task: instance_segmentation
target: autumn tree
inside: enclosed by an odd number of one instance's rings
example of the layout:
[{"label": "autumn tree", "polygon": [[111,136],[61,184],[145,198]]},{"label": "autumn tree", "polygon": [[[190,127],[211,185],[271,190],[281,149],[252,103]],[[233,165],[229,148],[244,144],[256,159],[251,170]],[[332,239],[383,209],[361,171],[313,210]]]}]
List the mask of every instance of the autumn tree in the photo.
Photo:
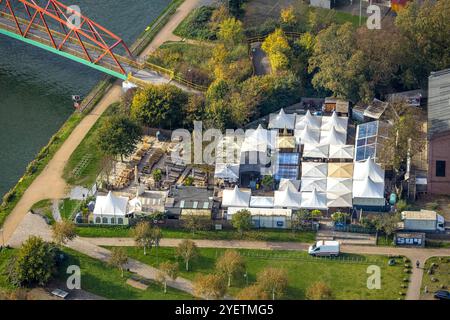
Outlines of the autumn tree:
[{"label": "autumn tree", "polygon": [[306,298],[309,300],[330,300],[332,297],[332,291],[324,282],[320,281],[314,283],[310,286],[308,288],[306,294]]},{"label": "autumn tree", "polygon": [[148,85],[145,88],[138,90],[133,99],[130,112],[132,118],[147,126],[157,128],[165,128],[170,129],[178,126],[182,123],[183,115],[183,108],[188,100],[187,94],[177,87],[170,85]]},{"label": "autumn tree", "polygon": [[62,221],[55,222],[53,226],[52,227],[52,236],[55,242],[60,246],[64,245],[65,244],[69,241],[74,239],[76,237],[76,233],[75,226],[72,222],[66,220],[62,220]]},{"label": "autumn tree", "polygon": [[230,287],[232,278],[236,278],[242,275],[245,271],[245,263],[238,251],[229,249],[224,252],[224,253],[216,262],[216,269],[218,273],[226,276],[228,280],[228,287]]},{"label": "autumn tree", "polygon": [[282,29],[277,29],[265,39],[261,47],[268,56],[271,64],[272,69],[275,71],[286,70],[289,65],[289,58],[291,54],[291,48],[287,39]]},{"label": "autumn tree", "polygon": [[161,240],[163,236],[163,234],[161,228],[157,227],[153,227],[152,229],[151,227],[151,240],[153,245],[155,246],[156,250],[157,260],[158,258],[159,248]]},{"label": "autumn tree", "polygon": [[240,300],[268,300],[269,296],[265,290],[259,285],[258,284],[254,284],[254,285],[249,286],[242,289],[237,295],[237,299]]},{"label": "autumn tree", "polygon": [[218,35],[219,39],[223,41],[228,46],[232,46],[237,44],[243,41],[244,39],[243,27],[242,22],[232,17],[227,19],[226,19],[220,23],[219,28]]},{"label": "autumn tree", "polygon": [[222,298],[225,296],[227,289],[224,280],[222,276],[217,274],[209,274],[205,275],[201,275],[197,276],[193,283],[194,289],[194,294],[198,297],[204,298],[208,300],[217,300]]},{"label": "autumn tree", "polygon": [[144,251],[144,255],[148,254],[147,253],[146,250],[147,248],[151,248],[153,244],[153,240],[152,229],[150,223],[146,221],[142,221],[138,223],[137,223],[135,227],[133,229],[133,235],[135,243],[140,247],[142,247]]},{"label": "autumn tree", "polygon": [[124,267],[128,262],[128,257],[124,248],[120,247],[116,247],[111,249],[111,254],[109,258],[108,263],[110,266],[118,268],[121,272],[121,276],[124,277]]},{"label": "autumn tree", "polygon": [[133,121],[122,115],[107,117],[102,123],[97,134],[97,140],[98,146],[104,153],[115,157],[120,156],[123,162],[123,157],[131,154],[135,150],[137,142],[141,139],[142,131],[140,127]]},{"label": "autumn tree", "polygon": [[198,257],[199,253],[199,251],[196,245],[193,241],[186,239],[180,243],[176,249],[176,253],[177,257],[182,258],[185,263],[185,267],[186,271],[189,271],[189,263],[194,259]]},{"label": "autumn tree", "polygon": [[157,280],[161,283],[163,284],[164,292],[165,293],[167,293],[167,281],[170,280],[174,281],[178,278],[179,268],[177,263],[172,263],[168,261],[164,262],[159,265],[159,271],[157,275]]},{"label": "autumn tree", "polygon": [[296,20],[295,11],[293,6],[289,6],[287,7],[282,9],[280,13],[280,21],[284,24],[288,26],[293,26],[296,22]]},{"label": "autumn tree", "polygon": [[272,267],[269,267],[264,269],[257,274],[257,284],[266,292],[272,297],[272,300],[275,300],[277,298],[281,298],[286,292],[288,285],[288,276],[286,270]]},{"label": "autumn tree", "polygon": [[191,213],[189,214],[183,215],[182,219],[184,228],[185,228],[191,232],[192,232],[192,236],[193,235],[200,230],[201,230],[205,229],[210,222],[210,219],[208,218]]},{"label": "autumn tree", "polygon": [[245,231],[251,230],[253,224],[252,223],[252,219],[250,211],[245,209],[242,209],[233,214],[231,224],[232,222],[233,227],[237,229],[241,237],[242,237]]}]

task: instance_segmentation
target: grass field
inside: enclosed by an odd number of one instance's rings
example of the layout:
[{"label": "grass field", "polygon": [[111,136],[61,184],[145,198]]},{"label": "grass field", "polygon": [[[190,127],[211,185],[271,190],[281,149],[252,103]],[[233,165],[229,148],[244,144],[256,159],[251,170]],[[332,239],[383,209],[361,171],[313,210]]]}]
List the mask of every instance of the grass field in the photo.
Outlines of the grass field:
[{"label": "grass field", "polygon": [[[283,241],[305,242],[309,243],[315,241],[315,233],[308,231],[297,232],[295,233],[289,230],[273,230],[269,229],[265,230],[253,230],[245,234],[242,238],[239,233],[234,230],[208,231],[199,231],[194,234],[186,230],[180,229],[167,229],[163,228],[163,238],[197,239],[222,240],[244,240],[267,241]],[[132,231],[130,228],[117,226],[113,227],[100,227],[95,226],[91,227],[77,227],[77,235],[84,237],[132,237]]]},{"label": "grass field", "polygon": [[[401,286],[404,275],[401,261],[395,266],[387,266],[388,257],[377,256],[343,255],[342,261],[323,258],[312,258],[305,252],[254,250],[239,250],[245,259],[249,285],[254,283],[258,272],[266,267],[277,267],[287,269],[289,278],[289,287],[285,299],[305,299],[305,292],[310,285],[317,281],[323,281],[329,285],[332,290],[334,299],[354,300],[367,299],[399,299],[399,291],[406,291]],[[184,271],[184,265],[180,260],[180,275],[188,279],[194,279],[196,275],[210,273],[214,271],[215,262],[225,249],[201,248],[199,258],[191,264],[192,269],[188,272]],[[156,249],[152,249],[151,253],[144,256],[142,248],[126,247],[129,256],[147,264],[155,266],[164,261],[178,261],[175,256],[175,248],[160,247],[156,255]],[[381,269],[381,289],[369,290],[366,285],[368,276],[366,268],[370,265],[378,265]],[[247,285],[243,276],[242,278],[233,280],[229,293],[233,295]]]},{"label": "grass field", "polygon": [[61,217],[66,220],[69,220],[74,213],[75,209],[79,206],[81,201],[78,200],[64,199],[61,202],[59,207],[60,211]]},{"label": "grass field", "polygon": [[144,291],[134,288],[125,283],[127,279],[131,274],[125,271],[125,277],[122,278],[120,270],[111,268],[105,263],[69,249],[64,249],[68,256],[64,263],[59,270],[59,278],[62,280],[67,277],[66,270],[68,265],[76,265],[80,266],[81,272],[81,287],[85,290],[108,299],[127,300],[169,300],[192,299],[192,296],[176,289],[168,288],[168,291],[165,295],[162,289],[158,284],[152,284]]},{"label": "grass field", "polygon": [[[427,260],[425,264],[423,277],[422,281],[421,296],[422,299],[433,299],[433,293],[438,290],[443,289],[449,289],[450,285],[450,257],[434,257]],[[434,263],[432,274],[427,274],[433,264]],[[427,294],[424,293],[424,289],[426,286],[429,293]],[[436,279],[438,281],[432,281],[432,278]]]},{"label": "grass field", "polygon": [[9,260],[13,255],[15,251],[14,249],[4,249],[0,250],[0,292],[7,292],[14,289],[14,287],[8,282],[6,274],[5,274],[7,266]]}]

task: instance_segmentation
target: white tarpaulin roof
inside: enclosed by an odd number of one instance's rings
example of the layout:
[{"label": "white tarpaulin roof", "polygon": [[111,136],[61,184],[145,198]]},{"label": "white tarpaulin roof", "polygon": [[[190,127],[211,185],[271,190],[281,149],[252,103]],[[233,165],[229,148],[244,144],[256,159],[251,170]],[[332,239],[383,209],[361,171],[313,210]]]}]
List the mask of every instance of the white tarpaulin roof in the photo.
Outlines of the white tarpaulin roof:
[{"label": "white tarpaulin roof", "polygon": [[331,144],[329,150],[329,159],[353,159],[354,151],[354,146],[352,145],[335,145]]},{"label": "white tarpaulin roof", "polygon": [[222,140],[219,141],[216,147],[215,158],[216,163],[227,163],[232,164],[230,163],[238,164],[240,161],[240,153],[241,145],[242,141],[238,142],[234,136],[224,136]]},{"label": "white tarpaulin roof", "polygon": [[251,196],[250,201],[250,207],[259,208],[272,208],[274,205],[274,197],[260,196]]},{"label": "white tarpaulin roof", "polygon": [[333,127],[338,130],[340,131],[347,132],[348,117],[341,117],[337,116],[336,112],[333,112],[332,116],[323,116],[322,119],[321,130],[324,131],[328,131],[332,129]]},{"label": "white tarpaulin roof", "polygon": [[282,108],[278,113],[274,113],[270,114],[269,119],[269,123],[268,128],[271,129],[294,129],[295,123],[295,114],[286,114]]},{"label": "white tarpaulin roof", "polygon": [[281,191],[286,190],[284,189],[289,188],[293,191],[298,191],[300,187],[300,180],[293,180],[282,178],[281,177],[278,190]]},{"label": "white tarpaulin roof", "polygon": [[301,197],[300,192],[296,192],[290,189],[291,188],[287,188],[282,191],[275,191],[274,194],[274,206],[276,207],[293,208],[300,208],[301,201]]},{"label": "white tarpaulin roof", "polygon": [[237,181],[239,178],[239,164],[232,164],[216,163],[214,176],[215,178],[227,180],[232,181]]},{"label": "white tarpaulin roof", "polygon": [[241,148],[241,152],[253,151],[262,152],[267,152],[267,149],[274,149],[276,142],[276,136],[277,132],[268,130],[259,125],[256,130],[252,129],[246,130],[245,134],[245,138],[242,144]]},{"label": "white tarpaulin roof", "polygon": [[238,207],[228,208],[227,213],[228,218],[229,220],[232,216],[232,215],[239,211],[244,209],[249,211],[250,212],[252,216],[282,216],[291,217],[292,213],[292,209],[272,208],[248,208]]},{"label": "white tarpaulin roof", "polygon": [[294,131],[294,135],[296,139],[298,144],[304,144],[309,143],[314,144],[318,144],[320,139],[320,130],[316,129],[312,129],[311,127],[307,125],[302,129],[295,129]]},{"label": "white tarpaulin roof", "polygon": [[305,142],[303,151],[302,156],[306,158],[320,158],[324,159],[328,158],[329,150],[329,145],[327,144],[316,144],[306,143]]},{"label": "white tarpaulin roof", "polygon": [[327,208],[327,198],[325,193],[319,192],[316,190],[311,191],[313,192],[302,192],[301,197],[301,208],[309,209],[313,209],[326,210]]},{"label": "white tarpaulin roof", "polygon": [[328,178],[327,181],[327,192],[331,192],[341,194],[351,193],[353,188],[353,182],[351,178]]},{"label": "white tarpaulin roof", "polygon": [[128,198],[124,197],[120,197],[116,196],[110,191],[107,196],[97,196],[94,211],[94,215],[104,215],[125,216],[127,213]]},{"label": "white tarpaulin roof", "polygon": [[302,162],[301,167],[302,165],[302,178],[304,177],[319,178],[326,178],[327,176],[328,163],[314,162]]},{"label": "white tarpaulin roof", "polygon": [[372,181],[382,183],[384,184],[384,179],[385,173],[383,169],[377,164],[376,164],[372,158],[370,158],[362,162],[355,162],[354,167],[354,171],[353,180],[364,180],[368,177],[370,177]]},{"label": "white tarpaulin roof", "polygon": [[375,182],[369,177],[368,177],[363,180],[361,180],[353,181],[353,198],[384,198],[384,183],[379,183]]},{"label": "white tarpaulin roof", "polygon": [[320,130],[321,125],[322,121],[322,117],[320,116],[313,116],[309,110],[308,110],[305,115],[297,115],[296,119],[295,128],[296,129],[302,130],[307,126],[311,129],[316,129]]},{"label": "white tarpaulin roof", "polygon": [[320,143],[323,144],[344,145],[345,145],[346,141],[346,132],[344,131],[339,130],[339,131],[334,127],[332,127],[331,130],[325,131],[321,131],[320,138]]},{"label": "white tarpaulin roof", "polygon": [[351,207],[353,206],[352,199],[352,194],[351,192],[343,194],[344,193],[338,193],[328,192],[327,195],[327,203],[328,207],[339,208],[346,208]]},{"label": "white tarpaulin roof", "polygon": [[301,181],[301,190],[302,192],[306,191],[310,191],[311,192],[315,189],[321,192],[325,192],[327,188],[327,179],[323,178],[303,178]]},{"label": "white tarpaulin roof", "polygon": [[249,206],[250,198],[251,194],[250,191],[242,191],[236,186],[235,185],[234,189],[227,189],[223,190],[222,202],[222,206],[225,207],[247,207]]}]

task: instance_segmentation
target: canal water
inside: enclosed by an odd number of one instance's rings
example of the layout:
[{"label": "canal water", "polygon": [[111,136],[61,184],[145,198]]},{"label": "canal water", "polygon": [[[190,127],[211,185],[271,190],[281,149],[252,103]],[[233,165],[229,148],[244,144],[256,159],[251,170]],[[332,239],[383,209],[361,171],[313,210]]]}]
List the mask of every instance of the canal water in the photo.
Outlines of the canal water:
[{"label": "canal water", "polygon": [[[16,40],[0,35],[0,197],[10,189],[23,174],[27,165],[60,127],[73,111],[71,96],[75,94],[84,96],[104,76],[100,72]],[[60,0],[67,5],[78,5],[84,14],[121,37],[130,46],[147,26],[170,4],[171,0],[70,0]]]}]

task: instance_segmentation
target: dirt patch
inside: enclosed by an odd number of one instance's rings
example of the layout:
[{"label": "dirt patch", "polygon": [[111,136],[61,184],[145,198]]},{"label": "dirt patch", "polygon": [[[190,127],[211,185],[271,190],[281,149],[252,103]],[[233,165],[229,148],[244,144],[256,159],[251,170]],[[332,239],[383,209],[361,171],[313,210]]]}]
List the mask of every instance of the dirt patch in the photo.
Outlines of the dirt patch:
[{"label": "dirt patch", "polygon": [[137,289],[143,290],[147,290],[148,286],[138,281],[131,279],[129,279],[125,282],[129,285]]},{"label": "dirt patch", "polygon": [[280,0],[276,1],[272,0],[250,0],[245,6],[245,15],[243,19],[244,25],[247,27],[256,26],[270,19],[278,20],[282,9],[294,4],[298,1],[292,0]]},{"label": "dirt patch", "polygon": [[444,217],[446,221],[450,221],[450,196],[444,195],[423,195],[417,200],[413,203],[414,209],[422,209],[435,210]]}]

